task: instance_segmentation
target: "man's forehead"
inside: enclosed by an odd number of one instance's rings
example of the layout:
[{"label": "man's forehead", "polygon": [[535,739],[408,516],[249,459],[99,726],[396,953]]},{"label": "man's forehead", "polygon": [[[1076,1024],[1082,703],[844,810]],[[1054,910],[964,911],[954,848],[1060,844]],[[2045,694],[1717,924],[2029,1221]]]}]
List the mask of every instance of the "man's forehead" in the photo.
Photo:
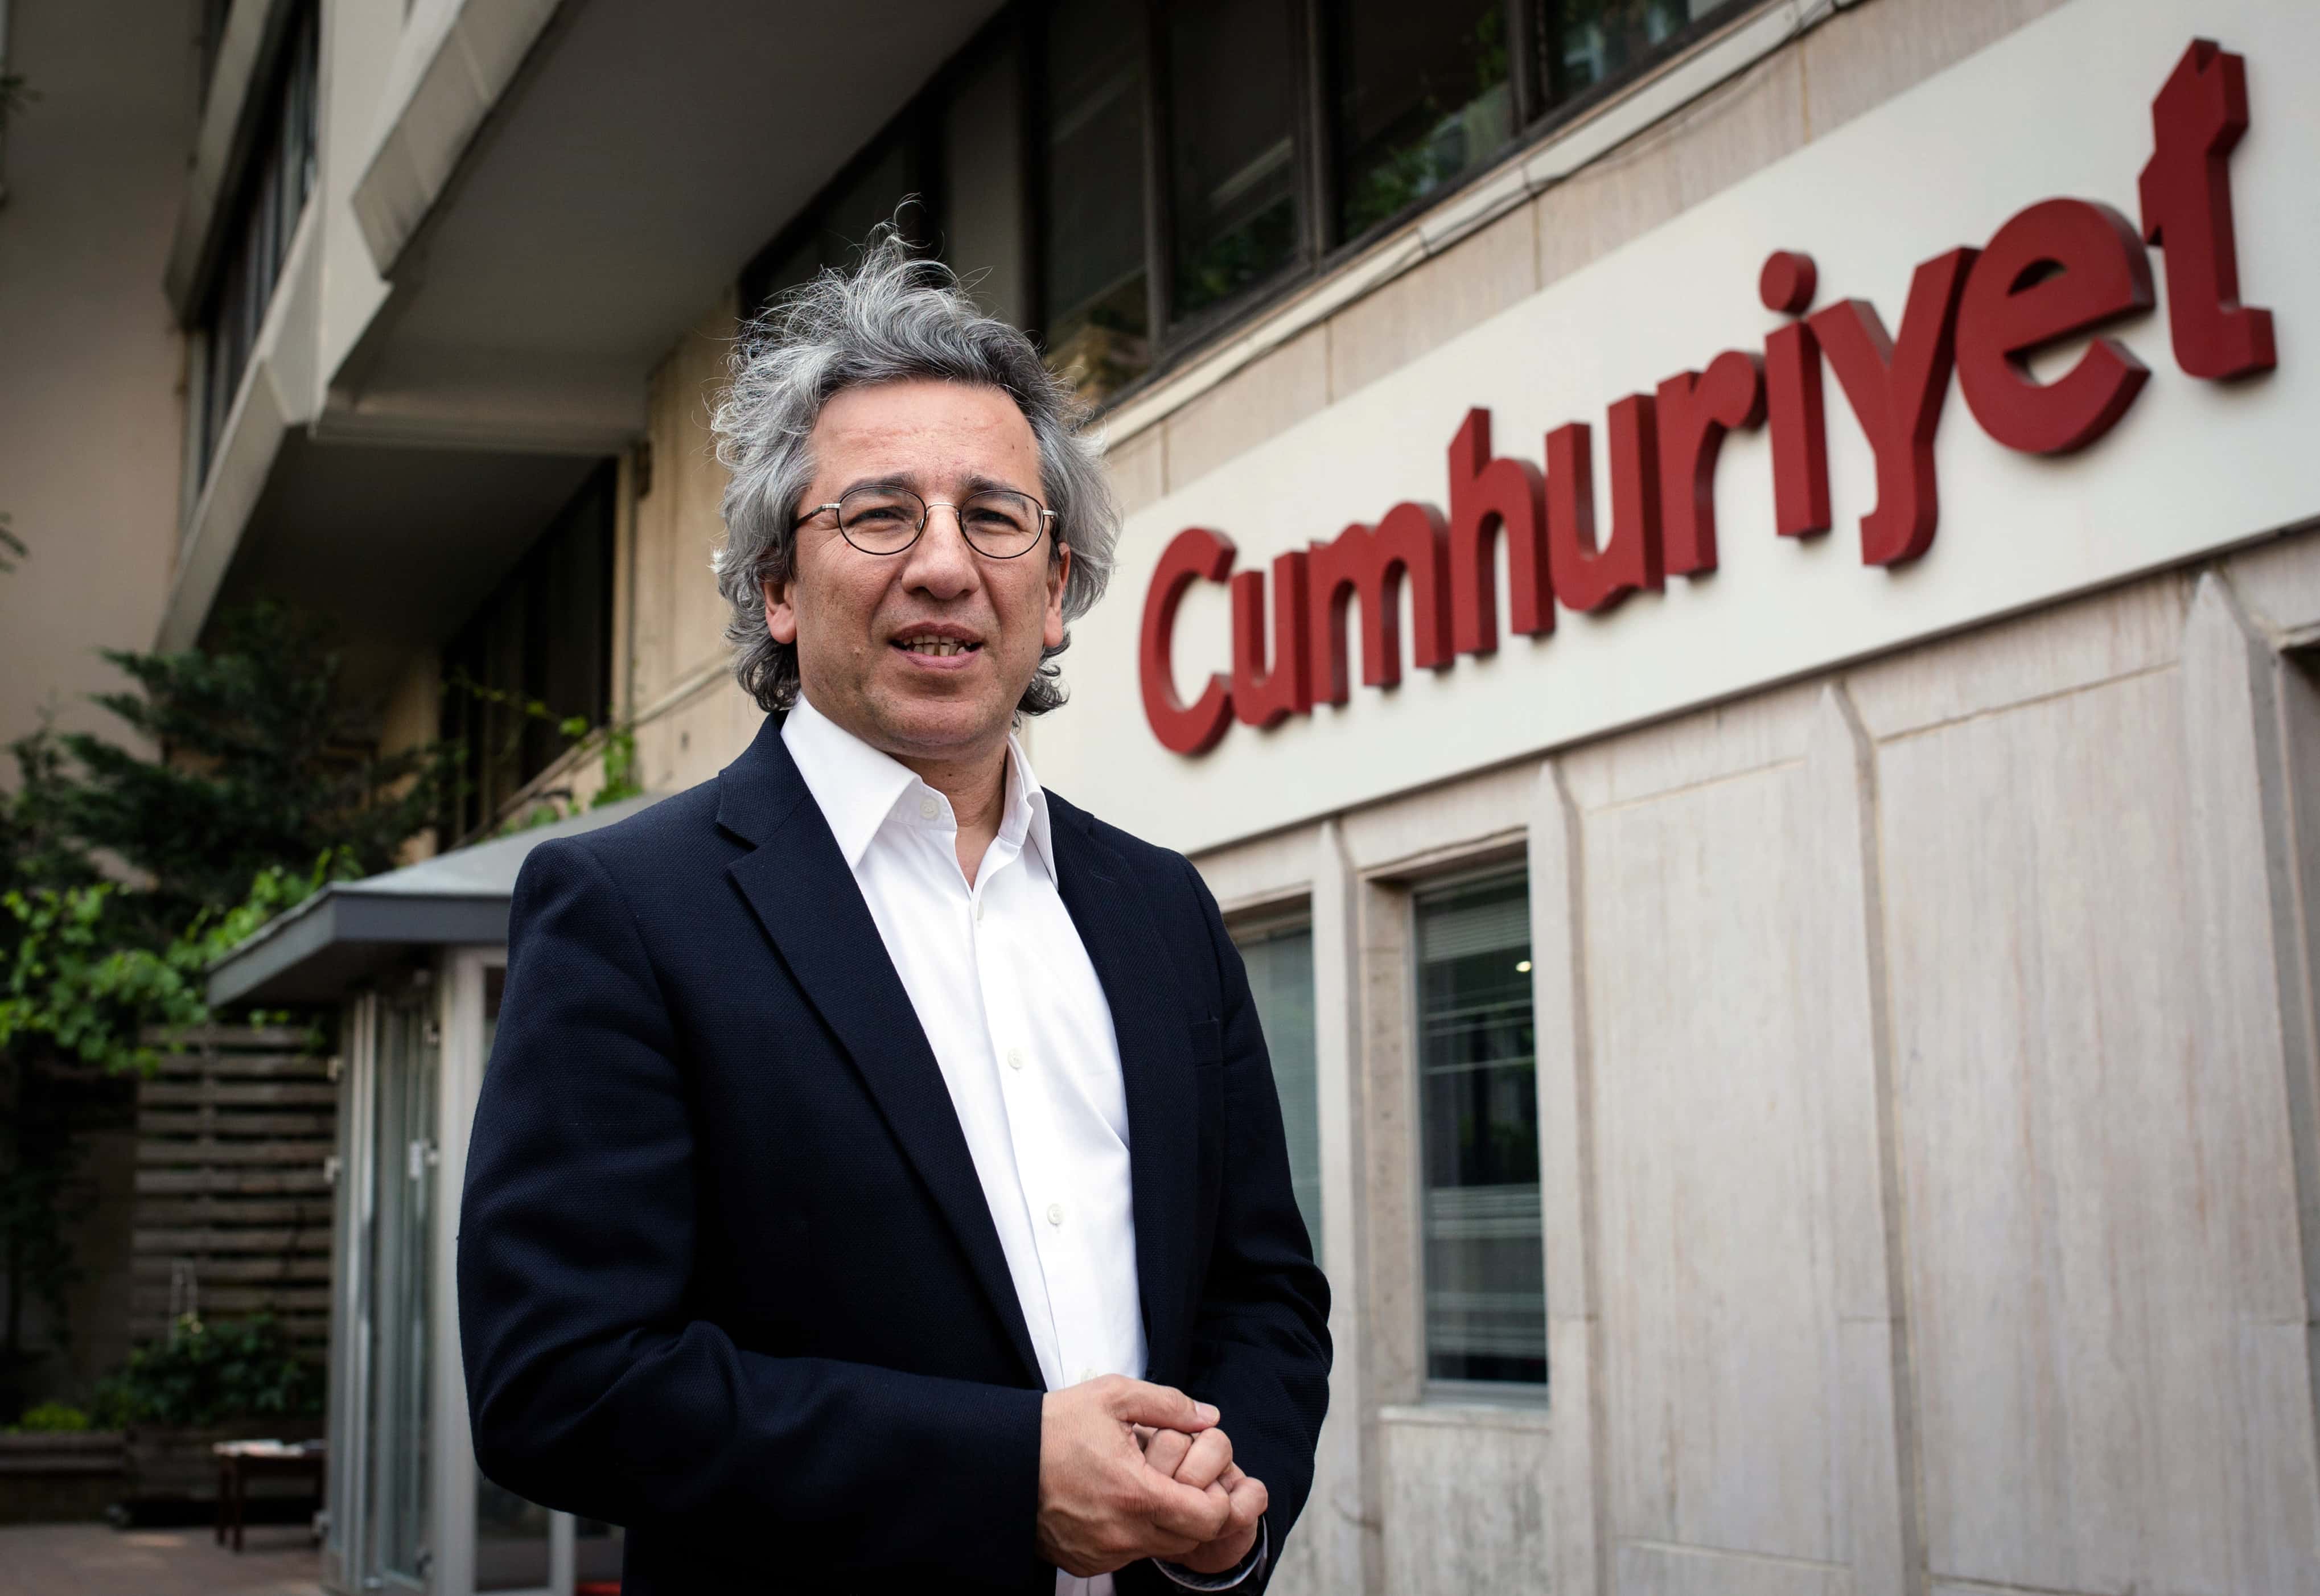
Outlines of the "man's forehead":
[{"label": "man's forehead", "polygon": [[1009,395],[995,387],[927,380],[850,388],[830,397],[818,420],[811,442],[821,470],[871,471],[903,477],[929,474],[978,473],[1011,476],[1038,471],[1038,449],[1029,422]]},{"label": "man's forehead", "polygon": [[930,379],[916,379],[846,388],[832,395],[823,405],[816,431],[850,434],[946,431],[992,434],[1008,441],[1033,442],[1029,423],[1011,396],[998,387]]}]

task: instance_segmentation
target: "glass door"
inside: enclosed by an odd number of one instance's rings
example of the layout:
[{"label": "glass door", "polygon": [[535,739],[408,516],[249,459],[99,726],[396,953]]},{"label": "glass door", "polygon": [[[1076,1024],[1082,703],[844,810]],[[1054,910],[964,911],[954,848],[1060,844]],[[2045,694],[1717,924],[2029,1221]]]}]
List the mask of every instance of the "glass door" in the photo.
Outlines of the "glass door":
[{"label": "glass door", "polygon": [[374,1198],[369,1253],[370,1384],[367,1429],[364,1589],[429,1591],[434,1557],[429,1494],[431,1456],[433,1285],[439,1156],[436,1139],[440,1062],[432,983],[422,977],[376,1003],[370,1157]]},{"label": "glass door", "polygon": [[[622,1548],[621,1528],[545,1509],[490,1481],[476,1465],[459,1377],[456,1316],[448,1310],[439,1317],[443,1328],[440,1356],[447,1383],[438,1411],[441,1433],[440,1498],[443,1504],[442,1596],[610,1596],[618,1590]],[[505,975],[503,948],[459,949],[451,959],[448,1033],[445,1053],[442,1181],[450,1191],[463,1183],[468,1135],[495,1038]],[[452,1247],[447,1218],[444,1247]]]}]

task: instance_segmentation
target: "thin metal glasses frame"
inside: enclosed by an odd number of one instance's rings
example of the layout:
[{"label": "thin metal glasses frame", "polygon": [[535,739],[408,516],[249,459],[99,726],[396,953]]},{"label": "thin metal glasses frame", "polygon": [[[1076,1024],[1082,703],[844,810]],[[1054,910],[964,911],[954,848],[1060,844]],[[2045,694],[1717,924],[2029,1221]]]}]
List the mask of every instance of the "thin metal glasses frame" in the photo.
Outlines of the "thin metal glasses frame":
[{"label": "thin metal glasses frame", "polygon": [[[836,516],[839,531],[852,548],[878,558],[906,553],[922,537],[935,507],[951,508],[965,541],[985,558],[1017,559],[1038,547],[1040,538],[1037,531],[1021,549],[1004,553],[986,549],[967,529],[962,504],[947,501],[924,499],[909,489],[878,489],[879,493],[896,494],[919,501],[920,510],[910,540],[892,549],[869,549],[856,541],[845,525],[844,499],[853,494],[842,495],[840,501],[823,503],[803,511],[793,521],[793,531],[826,511]],[[1030,504],[1038,513],[1039,531],[1044,532],[1058,515],[1030,495],[1013,489],[991,489],[968,495],[967,503],[991,494],[1004,494]]]}]

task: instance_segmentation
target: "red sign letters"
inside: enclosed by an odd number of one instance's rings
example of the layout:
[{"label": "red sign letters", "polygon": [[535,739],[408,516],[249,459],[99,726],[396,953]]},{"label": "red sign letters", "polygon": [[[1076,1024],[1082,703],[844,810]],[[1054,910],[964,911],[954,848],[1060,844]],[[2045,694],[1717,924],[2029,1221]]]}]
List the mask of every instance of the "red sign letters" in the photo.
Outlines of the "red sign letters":
[{"label": "red sign letters", "polygon": [[[2063,197],[2036,203],[2006,222],[1981,249],[1951,249],[1917,267],[1896,330],[1866,300],[1846,299],[1812,311],[1818,277],[1808,255],[1781,250],[1764,263],[1758,286],[1765,307],[1789,317],[1756,351],[1732,349],[1608,406],[1609,527],[1599,524],[1590,424],[1572,421],[1545,436],[1545,471],[1494,452],[1489,410],[1470,409],[1447,449],[1448,515],[1416,500],[1273,561],[1271,572],[1233,570],[1235,548],[1220,531],[1191,527],[1171,540],[1147,588],[1138,655],[1142,697],[1152,730],[1170,750],[1195,756],[1215,746],[1235,718],[1260,729],[1349,698],[1349,610],[1358,605],[1361,683],[1385,689],[1400,681],[1402,594],[1411,600],[1410,663],[1436,672],[1498,648],[1497,548],[1505,545],[1510,627],[1527,637],[1552,633],[1557,610],[1605,611],[1633,593],[1717,568],[1714,473],[1728,432],[1768,426],[1776,529],[1784,536],[1813,536],[1831,529],[1823,372],[1833,373],[1875,460],[1876,502],[1859,523],[1863,563],[1890,567],[1924,555],[1939,523],[1933,443],[1953,377],[1977,424],[2002,447],[2048,456],[2085,449],[2117,424],[2151,372],[2115,337],[2097,336],[2069,370],[2047,382],[2031,373],[2032,354],[2154,305],[2149,245],[2164,256],[2172,354],[2187,376],[2222,382],[2271,369],[2277,361],[2270,313],[2241,304],[2227,157],[2249,126],[2244,60],[2204,40],[2192,42],[2153,103],[2154,153],[2140,175],[2141,228],[2100,203]],[[1193,582],[1230,582],[1232,669],[1213,674],[1190,704],[1176,694],[1172,661],[1175,613]]]}]

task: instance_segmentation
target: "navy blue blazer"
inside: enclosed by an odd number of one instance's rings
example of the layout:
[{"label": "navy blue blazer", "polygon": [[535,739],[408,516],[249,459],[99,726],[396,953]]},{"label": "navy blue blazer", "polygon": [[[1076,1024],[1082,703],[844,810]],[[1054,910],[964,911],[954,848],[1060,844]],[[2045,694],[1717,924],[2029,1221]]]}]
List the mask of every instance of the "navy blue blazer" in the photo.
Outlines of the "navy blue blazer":
[{"label": "navy blue blazer", "polygon": [[[537,1503],[627,1526],[625,1596],[703,1596],[724,1591],[1053,1591],[1034,1542],[1042,1381],[1000,1244],[938,1064],[832,834],[771,720],[720,777],[607,828],[538,847],[514,888],[507,986],[468,1153],[457,1260],[462,1345],[476,1450],[487,1476]],[[1112,1008],[1129,1116],[1137,1259],[1151,1378],[1219,1406],[1240,1465],[1267,1484],[1273,1564],[1306,1500],[1327,1394],[1328,1293],[1292,1197],[1278,1099],[1242,964],[1202,881],[1182,856],[1147,845],[1049,795],[1060,891]],[[1125,1592],[1174,1590],[1144,1563],[1120,1573]]]}]

